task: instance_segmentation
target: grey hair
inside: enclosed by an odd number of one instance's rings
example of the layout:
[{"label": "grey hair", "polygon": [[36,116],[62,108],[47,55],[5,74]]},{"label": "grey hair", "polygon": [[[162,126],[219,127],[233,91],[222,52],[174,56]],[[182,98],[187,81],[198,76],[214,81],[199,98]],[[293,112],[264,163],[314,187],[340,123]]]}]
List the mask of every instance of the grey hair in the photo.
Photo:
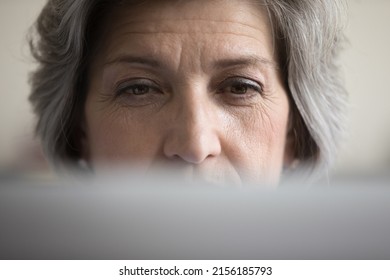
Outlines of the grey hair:
[{"label": "grey hair", "polygon": [[338,54],[345,40],[343,32],[345,25],[347,7],[345,2],[341,0],[265,0],[266,6],[269,13],[280,60],[282,70],[292,99],[294,103],[293,111],[299,111],[293,115],[293,126],[296,150],[295,158],[311,163],[311,173],[321,172],[327,169],[334,160],[336,154],[345,129],[347,94],[342,81],[337,63]]},{"label": "grey hair", "polygon": [[[288,89],[292,108],[292,129],[289,133],[294,134],[294,157],[302,163],[312,166],[312,171],[322,169],[331,163],[335,154],[343,132],[344,116],[347,95],[341,82],[336,61],[342,40],[343,21],[345,9],[345,2],[338,0],[263,0],[259,2],[267,8],[273,32],[275,44],[283,77]],[[107,0],[48,0],[36,22],[30,38],[30,48],[39,66],[30,76],[31,90],[30,101],[38,118],[36,133],[41,139],[43,149],[49,160],[57,167],[77,163],[83,156],[81,145],[83,113],[88,77],[87,70],[95,47],[99,30],[96,25],[106,15],[108,10],[119,3],[131,3],[143,1]]]},{"label": "grey hair", "polygon": [[80,139],[82,132],[80,128],[82,120],[86,90],[88,59],[92,50],[91,45],[93,24],[111,0],[92,1],[88,0],[49,0],[43,9],[31,31],[29,41],[32,55],[40,65],[30,76],[31,92],[29,99],[38,118],[36,129],[36,134],[40,137],[43,150],[49,161],[58,169],[70,166],[78,162],[82,155]]}]

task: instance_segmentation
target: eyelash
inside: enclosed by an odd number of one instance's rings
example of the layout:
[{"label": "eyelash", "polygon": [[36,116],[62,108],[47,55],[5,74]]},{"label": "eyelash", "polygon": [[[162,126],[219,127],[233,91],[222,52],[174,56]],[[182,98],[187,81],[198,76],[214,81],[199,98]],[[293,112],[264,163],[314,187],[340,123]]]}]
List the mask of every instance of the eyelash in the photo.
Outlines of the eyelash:
[{"label": "eyelash", "polygon": [[241,94],[242,93],[238,93],[228,92],[229,94],[236,95],[236,98],[246,98],[251,97],[255,94],[248,94],[247,91],[248,89],[253,90],[258,93],[258,94],[263,95],[263,91],[264,92],[262,83],[256,81],[252,79],[243,77],[229,77],[221,82],[220,84],[219,82],[219,88],[222,89],[222,90],[218,90],[218,93],[225,93],[223,90],[225,90],[226,88],[230,88],[230,90],[234,87],[243,87],[245,88],[245,92]]},{"label": "eyelash", "polygon": [[140,94],[132,93],[130,95],[140,96],[145,95],[151,90],[152,90],[157,93],[163,93],[158,84],[151,80],[143,78],[133,78],[133,79],[120,83],[119,84],[116,88],[116,94],[117,96],[121,95],[126,94],[126,91],[134,90],[138,87],[143,87],[148,89],[148,92],[144,94]]}]

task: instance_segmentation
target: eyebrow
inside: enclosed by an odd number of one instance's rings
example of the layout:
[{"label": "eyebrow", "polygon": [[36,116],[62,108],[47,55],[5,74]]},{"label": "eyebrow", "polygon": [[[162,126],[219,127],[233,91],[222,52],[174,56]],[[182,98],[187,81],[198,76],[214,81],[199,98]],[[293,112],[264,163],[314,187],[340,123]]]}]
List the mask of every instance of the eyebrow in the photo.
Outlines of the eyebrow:
[{"label": "eyebrow", "polygon": [[245,56],[237,58],[227,59],[222,59],[215,62],[214,65],[215,68],[225,68],[237,66],[257,66],[262,65],[269,66],[274,68],[278,68],[275,62],[272,61],[263,57],[261,57],[254,55],[248,55],[250,56]]},{"label": "eyebrow", "polygon": [[[268,59],[254,55],[245,56],[236,58],[232,58],[222,59],[215,61],[212,65],[213,68],[225,68],[237,66],[256,66],[263,65],[272,67],[277,69],[278,67],[276,63]],[[126,55],[122,55],[109,61],[104,64],[106,66],[114,64],[122,63],[135,64],[140,64],[152,67],[153,68],[163,68],[163,64],[158,60],[151,57],[140,56]]]},{"label": "eyebrow", "polygon": [[159,68],[162,66],[160,62],[157,60],[150,57],[135,56],[129,55],[122,55],[124,56],[120,56],[109,61],[104,64],[105,66],[113,64],[121,63],[136,64],[141,64],[150,66],[155,68]]}]

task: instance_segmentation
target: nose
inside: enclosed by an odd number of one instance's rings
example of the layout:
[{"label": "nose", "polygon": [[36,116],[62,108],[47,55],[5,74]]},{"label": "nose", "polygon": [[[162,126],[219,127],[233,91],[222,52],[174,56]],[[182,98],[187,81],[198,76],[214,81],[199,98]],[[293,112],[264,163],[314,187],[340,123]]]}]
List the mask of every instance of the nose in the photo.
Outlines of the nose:
[{"label": "nose", "polygon": [[183,98],[182,102],[177,102],[173,113],[173,117],[169,123],[169,127],[167,130],[166,138],[164,144],[164,155],[169,159],[179,159],[191,164],[200,164],[206,160],[218,156],[221,152],[221,147],[220,138],[218,134],[218,123],[212,101],[207,99],[194,96],[193,98]]}]

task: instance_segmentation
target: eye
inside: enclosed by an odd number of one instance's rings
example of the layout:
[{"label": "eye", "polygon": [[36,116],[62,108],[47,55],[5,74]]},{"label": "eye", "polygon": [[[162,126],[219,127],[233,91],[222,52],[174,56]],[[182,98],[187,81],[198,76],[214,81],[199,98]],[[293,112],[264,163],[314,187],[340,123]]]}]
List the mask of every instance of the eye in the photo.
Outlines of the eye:
[{"label": "eye", "polygon": [[257,95],[261,95],[263,91],[263,89],[262,85],[258,82],[251,79],[240,77],[232,77],[234,78],[229,78],[223,81],[219,86],[219,88],[218,92],[221,93],[230,95],[234,97],[235,98],[249,98]]},{"label": "eye", "polygon": [[128,93],[136,95],[140,95],[147,94],[149,92],[150,88],[148,85],[140,84],[136,84],[134,85],[128,86],[125,88],[125,92]]},{"label": "eye", "polygon": [[138,95],[145,95],[151,93],[161,93],[161,91],[156,83],[150,80],[146,79],[131,79],[133,80],[126,81],[118,85],[116,92],[119,95],[123,94]]},{"label": "eye", "polygon": [[119,84],[116,88],[115,95],[123,101],[128,105],[133,106],[142,106],[151,104],[159,102],[159,101],[163,95],[163,91],[160,88],[158,84],[151,80],[143,78],[138,78],[129,80],[119,83]]},{"label": "eye", "polygon": [[233,84],[230,88],[230,92],[234,94],[243,94],[247,93],[248,87],[249,86],[243,83],[236,83],[238,84]]}]

